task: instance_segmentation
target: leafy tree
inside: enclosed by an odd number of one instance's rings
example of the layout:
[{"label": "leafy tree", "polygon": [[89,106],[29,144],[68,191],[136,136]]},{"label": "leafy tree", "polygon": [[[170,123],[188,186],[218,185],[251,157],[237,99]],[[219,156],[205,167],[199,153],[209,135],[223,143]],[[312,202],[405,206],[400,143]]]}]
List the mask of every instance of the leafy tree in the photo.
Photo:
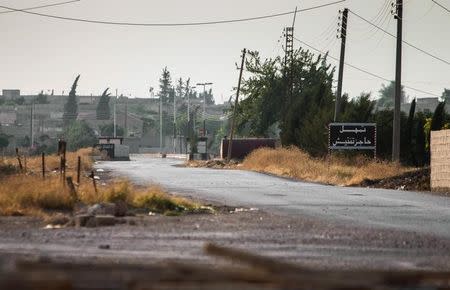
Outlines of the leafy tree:
[{"label": "leafy tree", "polygon": [[18,105],[23,105],[25,104],[25,100],[23,96],[21,96],[19,97],[15,99],[14,98],[14,103]]},{"label": "leafy tree", "polygon": [[243,94],[247,98],[240,102],[238,110],[239,115],[238,126],[240,130],[248,128],[250,135],[259,136],[267,136],[270,129],[275,123],[279,124],[281,141],[283,145],[296,145],[314,155],[321,155],[327,153],[327,125],[331,121],[333,109],[332,78],[334,71],[327,63],[327,55],[316,57],[308,51],[300,49],[294,53],[293,60],[287,69],[293,74],[293,89],[291,95],[288,89],[288,74],[282,58],[268,59],[262,61],[258,52],[250,52],[249,57],[246,61],[246,67],[251,76],[243,82]]},{"label": "leafy tree", "polygon": [[171,74],[170,73],[166,66],[162,72],[161,78],[159,80],[159,87],[160,89],[158,94],[161,99],[165,103],[169,101],[169,95],[172,88]]},{"label": "leafy tree", "polygon": [[9,136],[5,134],[1,133],[0,134],[0,150],[1,148],[3,153],[5,149],[6,148],[9,146]]},{"label": "leafy tree", "polygon": [[94,146],[98,142],[94,132],[85,121],[74,121],[65,129],[65,138],[67,142],[68,149],[71,151],[75,151],[81,148]]},{"label": "leafy tree", "polygon": [[97,106],[96,112],[96,116],[97,120],[109,120],[111,115],[109,103],[110,99],[110,93],[108,93],[109,88],[107,88],[103,93],[100,98],[99,102]]},{"label": "leafy tree", "polygon": [[182,79],[183,78],[179,78],[177,82],[177,84],[175,90],[176,94],[176,98],[179,100],[182,100],[185,94],[184,93],[184,83]]},{"label": "leafy tree", "polygon": [[63,118],[65,127],[69,126],[72,122],[76,120],[78,115],[78,105],[76,93],[76,90],[80,76],[81,75],[78,75],[75,80],[70,91],[67,102],[64,107],[64,111]]},{"label": "leafy tree", "polygon": [[205,91],[200,93],[199,96],[200,99],[205,99],[207,105],[213,105],[215,102],[214,97],[212,91],[212,89],[209,89],[209,91]]},{"label": "leafy tree", "polygon": [[374,109],[375,105],[374,101],[370,100],[370,93],[363,93],[359,96],[349,101],[348,99],[348,95],[343,95],[341,103],[341,112],[342,110],[340,121],[347,122],[363,122],[361,123],[369,122],[372,117],[372,113]]},{"label": "leafy tree", "polygon": [[36,103],[41,104],[47,104],[49,103],[47,99],[47,95],[44,94],[42,90],[38,95],[36,99]]},{"label": "leafy tree", "polygon": [[[100,132],[101,136],[114,136],[114,125],[115,124],[111,123],[101,126],[100,127]],[[116,125],[116,136],[124,136],[124,128],[123,128],[118,125]]]},{"label": "leafy tree", "polygon": [[29,136],[24,136],[26,137],[19,138],[17,142],[18,145],[22,147],[30,147],[31,143],[31,140]]},{"label": "leafy tree", "polygon": [[[387,108],[391,108],[394,106],[395,90],[395,82],[391,81],[388,85],[382,84],[382,86],[380,90],[379,91],[380,96],[378,102],[378,106],[381,107]],[[401,102],[401,103],[405,103],[406,97],[405,90],[404,92],[404,88],[402,85]]]}]

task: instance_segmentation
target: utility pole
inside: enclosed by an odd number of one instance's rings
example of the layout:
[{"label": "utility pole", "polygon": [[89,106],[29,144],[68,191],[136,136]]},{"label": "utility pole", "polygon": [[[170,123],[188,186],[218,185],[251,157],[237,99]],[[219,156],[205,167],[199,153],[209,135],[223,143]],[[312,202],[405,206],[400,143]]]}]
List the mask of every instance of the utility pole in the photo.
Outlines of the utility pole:
[{"label": "utility pole", "polygon": [[[203,113],[202,118],[203,116],[204,129],[205,129],[206,113],[206,87],[207,85],[211,85],[214,84],[210,82],[208,82],[203,83],[198,83],[195,85],[199,86],[203,86]],[[205,137],[206,133],[205,130],[204,133],[203,134]]]},{"label": "utility pole", "polygon": [[392,160],[396,162],[400,161],[400,118],[402,87],[402,79],[401,81],[402,73],[402,32],[403,10],[403,0],[396,0],[396,12],[395,17],[397,21],[397,37],[396,60],[395,89],[394,116],[393,125]]},{"label": "utility pole", "polygon": [[160,95],[159,100],[160,105],[159,103],[160,126],[160,153],[164,153],[162,151],[163,139],[162,141],[163,135],[163,120],[162,116],[163,112],[162,99],[162,95]]},{"label": "utility pole", "polygon": [[124,127],[124,136],[122,137],[127,137],[128,135],[128,97],[126,97],[125,100],[125,110]]},{"label": "utility pole", "polygon": [[240,70],[238,84],[235,102],[230,132],[230,133],[227,156],[227,162],[230,162],[232,151],[232,146],[234,134],[235,127],[235,123],[237,108],[239,100],[240,89],[241,85],[243,71],[245,63],[246,49],[244,48],[242,52],[242,57]]},{"label": "utility pole", "polygon": [[173,127],[173,150],[175,154],[176,152],[176,134],[177,130],[176,125],[176,116],[177,112],[176,107],[176,92],[174,92],[173,95],[174,96],[173,101]]},{"label": "utility pole", "polygon": [[117,127],[116,120],[116,107],[118,96],[118,89],[116,89],[116,96],[114,101],[113,112],[114,116],[113,117],[113,124],[114,136],[112,137],[116,138],[117,136],[116,125]]},{"label": "utility pole", "polygon": [[31,118],[30,128],[30,132],[31,140],[30,147],[32,150],[34,143],[34,99],[32,100],[31,109],[31,114],[30,118]]},{"label": "utility pole", "polygon": [[348,9],[346,7],[343,11],[339,11],[339,13],[342,13],[342,22],[340,30],[340,35],[337,36],[341,38],[341,43],[340,60],[338,76],[338,83],[336,96],[335,105],[334,122],[338,121],[340,109],[340,104],[342,97],[343,76],[345,61],[346,40],[347,32]]}]

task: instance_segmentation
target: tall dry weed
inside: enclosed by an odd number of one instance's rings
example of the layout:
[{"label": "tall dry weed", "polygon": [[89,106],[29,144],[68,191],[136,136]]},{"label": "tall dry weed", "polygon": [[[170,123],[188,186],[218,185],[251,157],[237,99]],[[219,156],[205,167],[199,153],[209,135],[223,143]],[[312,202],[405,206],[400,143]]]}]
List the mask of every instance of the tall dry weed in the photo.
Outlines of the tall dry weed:
[{"label": "tall dry weed", "polygon": [[[21,215],[46,216],[49,211],[71,211],[76,201],[69,192],[68,186],[64,185],[63,181],[59,175],[60,157],[55,155],[46,156],[46,179],[41,178],[41,156],[32,157],[27,159],[27,168],[26,172],[13,171],[4,177],[0,176],[0,216]],[[82,170],[81,181],[76,187],[78,200],[86,204],[93,204],[101,202],[110,202],[125,201],[130,207],[143,208],[162,213],[168,211],[180,209],[192,209],[198,206],[187,200],[171,196],[164,191],[161,187],[153,185],[146,187],[136,187],[126,180],[116,180],[112,182],[105,183],[97,181],[97,191],[95,191],[92,180],[87,174],[92,168],[93,163],[91,156],[92,149],[82,149],[76,152],[67,153],[67,176],[71,176],[76,180],[77,156],[81,157]],[[17,159],[11,157],[4,160],[5,166],[13,165],[17,168]]]},{"label": "tall dry weed", "polygon": [[345,186],[361,183],[365,179],[382,179],[398,175],[413,169],[404,167],[396,163],[380,161],[361,156],[349,158],[334,156],[330,158],[314,158],[305,152],[296,147],[290,147],[286,148],[278,148],[276,149],[264,148],[253,151],[244,161],[242,167],[245,169],[298,179],[300,180]]}]

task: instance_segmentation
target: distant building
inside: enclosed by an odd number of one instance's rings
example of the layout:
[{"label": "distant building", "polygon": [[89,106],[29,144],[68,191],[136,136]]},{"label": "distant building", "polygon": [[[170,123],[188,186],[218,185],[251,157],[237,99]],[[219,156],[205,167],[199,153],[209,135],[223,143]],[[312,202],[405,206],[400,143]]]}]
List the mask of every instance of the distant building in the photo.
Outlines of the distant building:
[{"label": "distant building", "polygon": [[14,100],[20,97],[20,90],[16,89],[6,89],[2,90],[2,96],[4,100]]}]

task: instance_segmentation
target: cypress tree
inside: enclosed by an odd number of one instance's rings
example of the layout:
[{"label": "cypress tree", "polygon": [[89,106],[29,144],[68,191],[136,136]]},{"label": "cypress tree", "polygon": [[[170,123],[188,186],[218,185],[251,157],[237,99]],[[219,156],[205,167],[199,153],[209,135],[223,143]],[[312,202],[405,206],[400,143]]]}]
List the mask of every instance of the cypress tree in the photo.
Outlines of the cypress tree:
[{"label": "cypress tree", "polygon": [[407,149],[410,161],[414,164],[416,163],[414,155],[414,151],[411,146],[414,127],[414,120],[416,105],[416,99],[414,99],[411,104],[411,105],[407,122],[405,146]]},{"label": "cypress tree", "polygon": [[96,116],[97,120],[109,120],[111,115],[110,110],[109,102],[110,98],[110,93],[108,93],[109,88],[107,88],[103,93],[101,97],[97,106],[96,112]]},{"label": "cypress tree", "polygon": [[75,80],[70,91],[68,99],[64,107],[64,112],[63,116],[64,126],[66,127],[76,120],[78,115],[78,104],[76,94],[76,90],[80,76],[81,75],[78,75]]},{"label": "cypress tree", "polygon": [[443,128],[445,119],[445,100],[444,102],[440,102],[436,108],[432,118],[431,127],[431,131],[435,131],[440,130]]}]

